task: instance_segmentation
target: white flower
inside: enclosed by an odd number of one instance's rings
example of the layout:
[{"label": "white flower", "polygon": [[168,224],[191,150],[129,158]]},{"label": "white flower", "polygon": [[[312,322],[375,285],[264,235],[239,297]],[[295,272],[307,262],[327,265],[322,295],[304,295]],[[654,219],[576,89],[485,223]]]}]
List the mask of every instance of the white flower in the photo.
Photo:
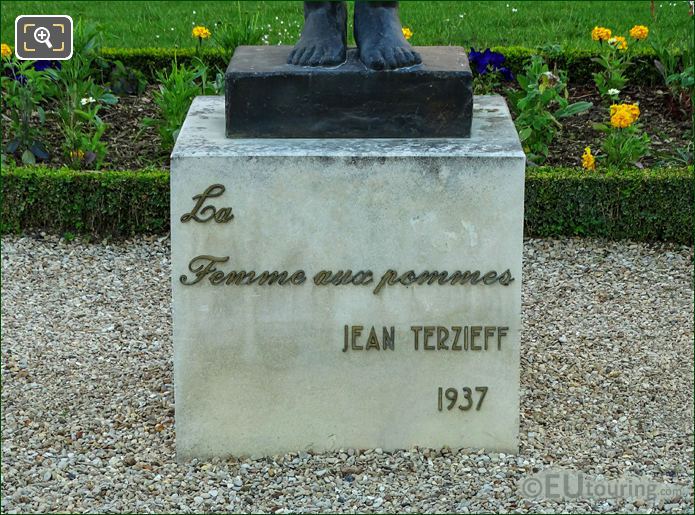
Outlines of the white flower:
[{"label": "white flower", "polygon": [[195,9],[194,11],[193,9],[192,14],[194,14],[195,16],[196,12]]},{"label": "white flower", "polygon": [[519,11],[517,10],[519,9],[513,8],[511,9],[513,13],[515,13]]},{"label": "white flower", "polygon": [[613,89],[609,89],[607,92],[609,96],[615,96],[619,95],[620,91],[619,89],[611,88]]},{"label": "white flower", "polygon": [[93,97],[89,96],[91,97],[86,98],[82,98],[80,102],[82,106],[93,103],[96,101]]}]

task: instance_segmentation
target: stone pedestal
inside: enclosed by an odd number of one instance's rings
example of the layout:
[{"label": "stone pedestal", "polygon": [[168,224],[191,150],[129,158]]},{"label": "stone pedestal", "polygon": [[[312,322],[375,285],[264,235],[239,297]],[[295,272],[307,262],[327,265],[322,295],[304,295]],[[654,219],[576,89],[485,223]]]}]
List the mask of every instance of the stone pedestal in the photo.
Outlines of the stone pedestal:
[{"label": "stone pedestal", "polygon": [[346,448],[477,447],[515,453],[519,426],[519,347],[525,157],[502,97],[476,97],[470,139],[226,139],[223,98],[201,96],[194,101],[172,154],[171,179],[174,354],[177,453],[180,459],[243,454],[270,455],[290,451]]},{"label": "stone pedestal", "polygon": [[303,67],[286,64],[292,46],[241,46],[236,49],[225,74],[226,132],[228,137],[250,138],[377,138],[466,137],[470,135],[473,98],[471,74],[466,49],[453,46],[415,47],[422,57],[422,64],[385,72],[367,69],[361,62],[355,49],[348,49],[346,63],[336,67]]}]

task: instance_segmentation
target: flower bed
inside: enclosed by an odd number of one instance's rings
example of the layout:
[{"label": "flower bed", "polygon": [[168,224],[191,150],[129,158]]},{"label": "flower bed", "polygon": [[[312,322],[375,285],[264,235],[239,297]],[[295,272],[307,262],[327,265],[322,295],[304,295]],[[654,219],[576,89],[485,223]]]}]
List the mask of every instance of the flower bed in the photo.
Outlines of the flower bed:
[{"label": "flower bed", "polygon": [[[78,168],[118,170],[168,166],[167,158],[191,101],[198,94],[223,94],[224,67],[235,45],[245,42],[236,27],[217,35],[204,26],[194,26],[190,35],[196,42],[195,49],[171,49],[117,50],[100,48],[100,31],[93,25],[81,23],[76,26],[74,58],[63,63],[30,63],[14,61],[10,46],[3,45],[3,114],[10,123],[3,124],[4,160]],[[586,36],[596,42],[596,52],[555,51],[538,52],[521,48],[471,50],[469,56],[474,73],[476,94],[500,93],[506,96],[524,147],[531,163],[561,166],[633,165],[638,167],[651,166],[688,165],[693,160],[691,143],[693,74],[692,55],[677,54],[661,43],[647,46],[648,27],[636,24],[626,36],[615,34],[607,27],[594,27]],[[621,103],[642,106],[637,116],[621,128],[609,122],[611,105]],[[412,37],[413,31],[406,27],[403,33]],[[661,80],[660,87],[646,85]]]},{"label": "flower bed", "polygon": [[[153,96],[156,88],[150,85],[142,95],[121,96],[118,104],[102,112],[101,119],[110,126],[102,138],[109,150],[101,167],[110,170],[132,170],[149,167],[168,168],[170,150],[163,147],[160,135],[154,127],[142,127],[139,122],[145,117],[157,117],[157,108]],[[651,130],[653,153],[641,161],[643,166],[664,166],[685,164],[677,152],[686,152],[692,139],[690,117],[675,106],[671,97],[667,92],[644,87],[629,87],[625,92],[625,100],[641,105],[643,122]],[[586,145],[596,150],[600,148],[604,134],[594,129],[595,124],[606,121],[608,106],[592,109],[580,115],[563,120],[563,129],[557,133],[545,164],[556,166],[581,166],[581,157]],[[590,101],[596,106],[600,106],[600,96],[591,87],[569,87],[569,101]],[[46,119],[46,142],[48,147],[59,148],[61,143],[61,134],[58,120]],[[54,167],[70,165],[69,157],[59,153],[52,153],[44,164]],[[3,141],[7,141],[7,127],[3,126]],[[17,155],[16,162],[21,161]]]}]

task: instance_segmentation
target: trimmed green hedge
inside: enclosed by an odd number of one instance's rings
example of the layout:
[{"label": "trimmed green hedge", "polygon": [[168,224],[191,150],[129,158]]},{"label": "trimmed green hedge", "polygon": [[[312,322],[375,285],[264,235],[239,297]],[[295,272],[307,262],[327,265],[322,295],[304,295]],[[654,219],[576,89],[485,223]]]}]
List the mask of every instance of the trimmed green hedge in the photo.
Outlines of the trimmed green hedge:
[{"label": "trimmed green hedge", "polygon": [[169,231],[169,173],[165,171],[113,172],[80,172],[67,169],[52,169],[40,167],[14,167],[4,167],[1,174],[3,199],[0,231],[17,233],[26,230],[42,230],[61,234],[67,232],[105,236],[121,237],[144,233],[161,233]]},{"label": "trimmed green hedge", "polygon": [[[525,233],[528,237],[577,236],[640,240],[664,240],[687,244],[693,244],[693,201],[694,197],[693,168],[610,170],[590,173],[576,168],[537,167],[526,170]],[[113,172],[78,172],[65,169],[58,170],[41,167],[9,167],[4,168],[1,175],[3,199],[0,226],[3,232],[20,232],[24,230],[43,230],[56,233],[68,232],[100,236],[121,237],[144,233],[161,233],[169,230],[169,173],[164,171]]]},{"label": "trimmed green hedge", "polygon": [[[592,74],[600,69],[592,60],[598,53],[585,50],[564,50],[557,54],[549,54],[541,51],[523,47],[495,47],[491,50],[503,53],[506,57],[506,65],[516,74],[522,71],[525,64],[532,56],[540,53],[546,57],[552,65],[568,72],[570,83],[592,81]],[[145,73],[149,80],[153,80],[155,71],[162,69],[171,69],[171,64],[175,58],[180,63],[190,63],[196,55],[195,49],[147,48],[136,49],[118,48],[104,48],[101,53],[104,57],[111,60],[120,60],[128,67],[133,67]],[[635,54],[632,66],[628,69],[627,73],[632,83],[647,84],[658,83],[662,81],[654,64],[655,54],[650,47],[642,47]],[[200,57],[209,66],[225,70],[232,56],[217,47],[201,51]]]},{"label": "trimmed green hedge", "polygon": [[525,200],[525,235],[542,237],[564,235],[571,236],[576,235],[620,240],[625,239],[644,241],[664,240],[693,245],[693,205],[694,197],[693,168],[627,169],[592,172],[571,168],[538,167],[527,169]]}]

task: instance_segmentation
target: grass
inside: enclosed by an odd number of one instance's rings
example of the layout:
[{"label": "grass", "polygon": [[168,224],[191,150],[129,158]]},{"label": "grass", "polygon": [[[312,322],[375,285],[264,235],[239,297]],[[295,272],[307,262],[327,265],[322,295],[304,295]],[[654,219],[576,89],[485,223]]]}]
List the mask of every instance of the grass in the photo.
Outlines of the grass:
[{"label": "grass", "polygon": [[[559,44],[567,48],[595,48],[588,33],[596,25],[609,26],[615,33],[624,34],[635,24],[648,25],[653,35],[675,47],[691,46],[693,41],[693,19],[689,14],[688,1],[655,1],[653,18],[650,9],[650,1],[506,1],[409,1],[401,2],[401,20],[415,32],[411,43],[418,45],[462,45],[467,47],[512,46],[540,47]],[[14,45],[14,18],[21,14],[70,14],[74,20],[84,18],[101,23],[105,33],[105,47],[191,47],[196,43],[190,34],[193,24],[206,25],[214,31],[214,22],[239,20],[239,14],[258,14],[269,44],[292,44],[298,39],[302,22],[302,2],[298,1],[204,1],[70,1],[3,1],[0,5],[2,41]]]}]

